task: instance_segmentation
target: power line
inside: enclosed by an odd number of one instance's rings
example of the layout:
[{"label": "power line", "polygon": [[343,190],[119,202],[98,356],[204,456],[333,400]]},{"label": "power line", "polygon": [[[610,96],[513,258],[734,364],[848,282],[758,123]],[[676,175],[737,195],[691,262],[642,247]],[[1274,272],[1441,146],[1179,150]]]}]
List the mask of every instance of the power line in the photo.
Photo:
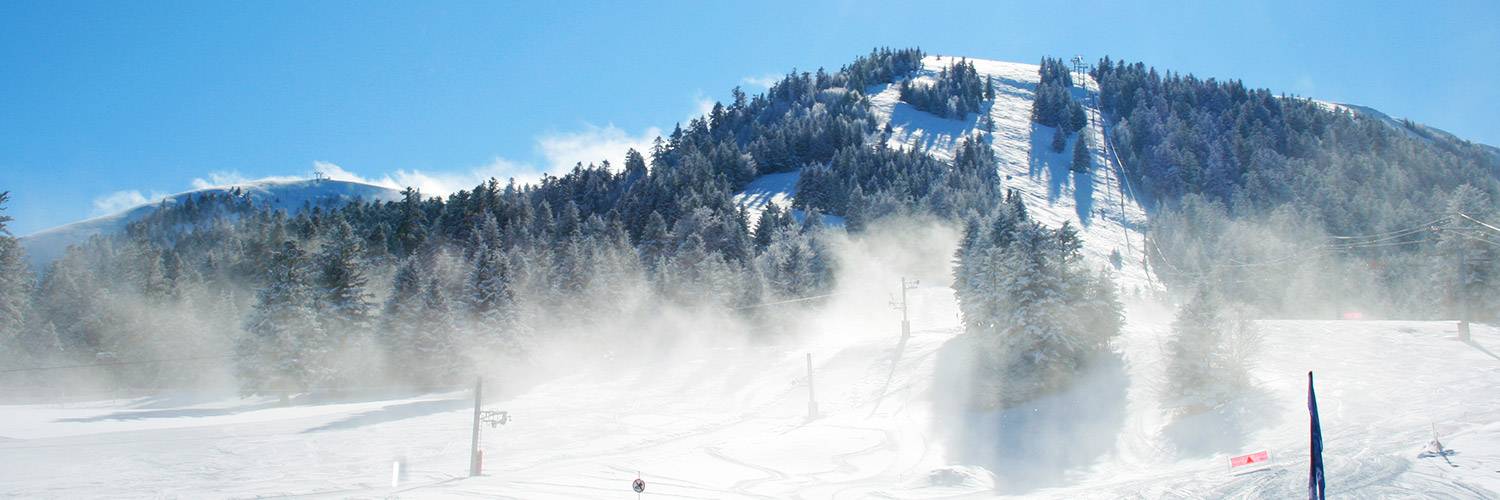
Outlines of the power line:
[{"label": "power line", "polygon": [[797,298],[793,299],[771,302],[747,305],[731,308],[731,310],[738,310],[756,308],[791,303],[801,302],[842,295],[848,295],[850,292],[835,293]]},{"label": "power line", "polygon": [[1472,217],[1462,212],[1458,212],[1457,214],[1462,217],[1482,226],[1490,230],[1495,232],[1500,233],[1500,229],[1495,226],[1489,224]]}]

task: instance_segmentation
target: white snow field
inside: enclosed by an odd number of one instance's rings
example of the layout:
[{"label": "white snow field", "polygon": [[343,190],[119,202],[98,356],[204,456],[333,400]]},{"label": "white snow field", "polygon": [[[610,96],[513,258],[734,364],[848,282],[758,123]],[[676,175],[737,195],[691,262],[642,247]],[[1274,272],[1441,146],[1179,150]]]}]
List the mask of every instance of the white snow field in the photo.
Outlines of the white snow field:
[{"label": "white snow field", "polygon": [[[1163,378],[1161,343],[1168,326],[1149,311],[1135,308],[1118,347],[1124,360],[1118,371],[1028,410],[1048,417],[1041,433],[1034,422],[959,435],[959,418],[934,411],[934,398],[957,389],[942,379],[944,348],[959,334],[951,291],[942,287],[913,290],[913,333],[902,349],[893,316],[877,318],[890,328],[867,328],[871,318],[828,318],[825,334],[780,343],[707,349],[634,368],[600,367],[550,381],[513,395],[490,395],[486,409],[508,410],[514,421],[483,432],[484,476],[466,477],[472,403],[466,391],[384,400],[280,406],[273,400],[225,398],[203,404],[177,404],[169,398],[0,406],[0,495],[19,498],[483,497],[512,498],[631,498],[630,483],[639,474],[648,484],[644,498],[987,498],[1001,494],[1061,498],[1292,498],[1305,492],[1307,461],[1306,370],[1316,370],[1330,494],[1343,498],[1493,498],[1500,493],[1500,359],[1500,330],[1479,326],[1471,343],[1455,341],[1452,322],[1263,321],[1267,342],[1253,375],[1259,388],[1235,406],[1197,421],[1170,425],[1154,394]],[[1276,463],[1268,471],[1230,476],[1227,456],[1267,449]],[[812,353],[820,417],[808,421],[805,353]],[[1417,459],[1435,424],[1451,457]],[[404,483],[391,487],[391,462],[403,456],[409,470]]]}]

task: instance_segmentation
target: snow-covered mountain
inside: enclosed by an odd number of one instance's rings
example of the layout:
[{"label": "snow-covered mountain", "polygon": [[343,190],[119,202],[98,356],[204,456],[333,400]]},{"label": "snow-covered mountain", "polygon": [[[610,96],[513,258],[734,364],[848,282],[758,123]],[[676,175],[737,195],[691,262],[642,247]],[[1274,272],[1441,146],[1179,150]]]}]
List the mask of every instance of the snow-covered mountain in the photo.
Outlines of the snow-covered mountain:
[{"label": "snow-covered mountain", "polygon": [[[1069,222],[1083,236],[1085,256],[1096,266],[1104,265],[1117,250],[1123,260],[1116,277],[1126,289],[1156,287],[1144,262],[1142,230],[1148,215],[1128,184],[1121,184],[1120,167],[1109,146],[1097,102],[1088,97],[1099,89],[1092,77],[1081,75],[1085,88],[1073,88],[1074,96],[1083,104],[1091,119],[1083,133],[1088,134],[1094,164],[1100,167],[1089,173],[1075,173],[1067,168],[1077,139],[1071,139],[1062,153],[1053,153],[1048,146],[1055,128],[1034,123],[1030,117],[1035,90],[1040,81],[1039,65],[968,58],[982,78],[991,79],[996,87],[994,101],[961,119],[949,119],[919,110],[900,100],[899,82],[866,88],[875,115],[892,129],[888,146],[895,148],[918,148],[944,160],[950,160],[964,137],[981,135],[981,113],[987,114],[994,127],[989,140],[1000,166],[1003,189],[1020,191],[1033,218],[1053,228]],[[735,198],[750,211],[752,224],[769,201],[787,207],[796,197],[797,173],[778,173],[760,177]],[[930,55],[923,59],[923,68],[913,79],[926,81],[958,58],[952,56]]]},{"label": "snow-covered mountain", "polygon": [[375,201],[389,201],[401,198],[399,191],[384,187],[355,182],[321,179],[300,180],[260,180],[194,190],[172,195],[160,200],[130,208],[117,213],[84,220],[40,231],[20,238],[34,269],[40,270],[64,254],[69,246],[84,242],[93,236],[113,234],[121,231],[132,222],[142,219],[165,205],[179,204],[191,198],[214,194],[226,194],[237,191],[258,205],[294,213],[306,207],[337,207],[356,200]]}]

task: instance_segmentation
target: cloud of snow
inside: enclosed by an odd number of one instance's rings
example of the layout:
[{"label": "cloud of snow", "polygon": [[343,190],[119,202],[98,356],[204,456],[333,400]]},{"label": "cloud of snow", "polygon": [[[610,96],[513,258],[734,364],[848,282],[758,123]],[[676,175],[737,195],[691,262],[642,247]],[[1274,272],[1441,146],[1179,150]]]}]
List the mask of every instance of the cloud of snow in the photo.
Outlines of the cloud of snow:
[{"label": "cloud of snow", "polygon": [[694,114],[690,115],[686,121],[690,121],[693,119],[706,116],[711,112],[716,101],[710,97],[700,92],[694,97]]},{"label": "cloud of snow", "polygon": [[767,90],[783,77],[777,74],[765,74],[758,76],[748,76],[741,79],[741,84],[754,88]]},{"label": "cloud of snow", "polygon": [[137,190],[121,190],[96,198],[92,202],[93,207],[92,216],[98,216],[112,214],[141,205],[157,201],[165,197],[163,193],[151,192],[149,196],[143,194]]},{"label": "cloud of snow", "polygon": [[492,178],[504,181],[513,178],[522,183],[539,181],[541,173],[529,166],[497,157],[487,164],[465,169],[437,171],[409,170],[403,169],[373,177],[364,177],[331,162],[315,161],[313,170],[332,180],[364,183],[399,190],[409,187],[416,188],[425,195],[445,195],[461,190],[470,189]]},{"label": "cloud of snow", "polygon": [[[625,153],[632,148],[643,153],[649,150],[654,139],[662,135],[661,128],[649,127],[637,134],[633,134],[613,124],[602,126],[587,124],[580,130],[542,135],[536,138],[534,147],[542,158],[542,164],[538,165],[497,156],[482,165],[447,169],[402,169],[371,175],[364,175],[331,161],[318,160],[313,162],[312,171],[332,180],[364,183],[398,190],[413,186],[426,195],[443,196],[461,190],[470,189],[492,178],[505,183],[512,179],[521,184],[538,182],[546,174],[560,175],[572,169],[575,164],[597,164],[607,161],[616,168],[623,168]],[[309,178],[307,176],[275,176],[250,178],[237,171],[215,171],[191,181],[192,189],[199,189],[264,181],[292,181]],[[135,191],[121,191],[95,201],[96,211],[108,213],[149,201],[147,197]],[[699,109],[710,109],[712,100],[700,99]]]},{"label": "cloud of snow", "polygon": [[[662,135],[662,131],[655,127],[650,127],[635,136],[612,124],[601,127],[586,123],[584,129],[573,132],[548,134],[537,138],[536,148],[546,160],[546,172],[556,174],[568,171],[576,164],[597,164],[603,160],[607,160],[617,169],[622,168],[626,152],[630,149],[634,149],[644,154],[648,151],[653,140]],[[707,106],[712,106],[711,100]]]},{"label": "cloud of snow", "polygon": [[194,178],[191,182],[192,189],[202,189],[266,181],[293,181],[306,178],[297,176],[270,176],[258,178],[250,178],[237,171],[212,171],[206,177]]}]

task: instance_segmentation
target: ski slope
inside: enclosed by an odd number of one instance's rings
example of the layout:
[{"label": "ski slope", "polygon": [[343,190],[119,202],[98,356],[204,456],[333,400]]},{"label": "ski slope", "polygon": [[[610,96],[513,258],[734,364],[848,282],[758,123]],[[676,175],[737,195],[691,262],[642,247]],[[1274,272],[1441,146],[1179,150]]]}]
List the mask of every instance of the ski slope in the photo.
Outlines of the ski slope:
[{"label": "ski slope", "polygon": [[[954,389],[939,379],[944,349],[958,337],[955,303],[948,288],[921,288],[912,292],[913,334],[902,347],[894,316],[856,317],[858,309],[832,304],[818,334],[771,343],[704,348],[633,366],[602,364],[520,391],[488,395],[486,408],[509,411],[514,420],[501,428],[484,427],[485,475],[466,478],[472,399],[467,391],[279,406],[273,400],[220,398],[204,402],[166,398],[0,406],[0,495],[21,498],[226,498],[271,497],[344,498],[631,498],[629,483],[639,475],[649,484],[645,498],[985,498],[1020,495],[1048,498],[1288,498],[1306,490],[1305,372],[1317,370],[1330,494],[1345,498],[1430,497],[1493,498],[1500,490],[1500,404],[1492,395],[1500,380],[1500,330],[1476,327],[1473,343],[1456,342],[1449,322],[1263,321],[1267,341],[1254,374],[1258,389],[1232,407],[1187,424],[1170,424],[1155,397],[1163,381],[1161,346],[1168,328],[1150,309],[1134,308],[1120,343],[1122,379],[1101,386],[1120,391],[1117,403],[1095,390],[1057,395],[1057,405],[1032,410],[1072,415],[1046,435],[1001,435],[995,442],[1075,448],[1071,463],[1056,470],[988,468],[954,458],[958,449],[983,443],[953,432],[956,419],[934,411],[934,396]],[[1270,470],[1239,476],[1228,474],[1227,456],[1265,449],[1276,461]],[[1435,426],[1454,455],[1447,460],[1415,458]],[[808,420],[805,353],[813,354],[814,381],[821,417]],[[391,463],[403,457],[409,472],[400,486],[391,486]],[[1031,461],[1000,446],[996,463]],[[1213,431],[1183,440],[1184,425]]]},{"label": "ski slope", "polygon": [[[1053,153],[1049,147],[1055,129],[1030,121],[1034,92],[1040,80],[1038,65],[966,58],[981,76],[995,83],[996,98],[981,107],[995,126],[988,139],[1000,166],[1001,188],[1020,192],[1034,220],[1054,228],[1068,222],[1079,231],[1084,243],[1083,253],[1094,268],[1108,266],[1111,253],[1119,251],[1123,265],[1115,271],[1116,281],[1126,290],[1154,291],[1158,286],[1145,263],[1143,230],[1148,215],[1131,187],[1120,179],[1120,167],[1109,149],[1097,101],[1088,97],[1099,88],[1090,75],[1074,75],[1085,87],[1073,89],[1075,99],[1084,105],[1091,122],[1079,135],[1088,135],[1094,171],[1076,174],[1068,168],[1078,135],[1071,138],[1063,152]],[[893,129],[887,146],[895,148],[916,148],[949,162],[964,138],[986,136],[979,127],[979,113],[972,113],[961,120],[943,118],[914,108],[899,99],[899,84],[883,84],[866,89],[875,116]],[[735,197],[755,221],[768,200],[785,207],[795,197],[796,173],[763,175]],[[959,59],[952,56],[930,55],[923,60],[923,69],[911,78],[919,82],[932,79],[938,71]]]}]

